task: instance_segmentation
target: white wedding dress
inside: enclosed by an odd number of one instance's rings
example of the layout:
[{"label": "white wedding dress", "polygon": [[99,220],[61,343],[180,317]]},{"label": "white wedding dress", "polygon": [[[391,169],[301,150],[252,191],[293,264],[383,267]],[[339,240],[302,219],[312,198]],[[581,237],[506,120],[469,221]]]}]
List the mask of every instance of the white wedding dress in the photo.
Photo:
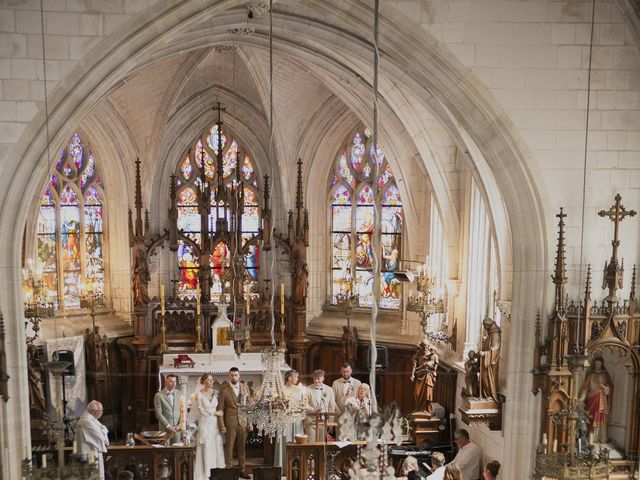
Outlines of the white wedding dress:
[{"label": "white wedding dress", "polygon": [[215,389],[212,397],[208,398],[199,390],[195,397],[198,417],[198,428],[196,450],[195,480],[208,480],[210,477],[210,470],[213,468],[224,468],[225,464],[222,435],[219,430],[216,412],[218,404],[218,395]]}]

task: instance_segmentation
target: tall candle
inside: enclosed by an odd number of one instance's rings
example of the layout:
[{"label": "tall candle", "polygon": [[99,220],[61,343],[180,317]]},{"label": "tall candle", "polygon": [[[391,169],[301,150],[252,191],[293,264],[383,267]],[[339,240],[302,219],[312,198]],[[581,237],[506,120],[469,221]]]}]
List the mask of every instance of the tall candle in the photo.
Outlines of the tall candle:
[{"label": "tall candle", "polygon": [[557,439],[554,439],[553,442],[553,453],[557,453],[557,449],[558,443]]},{"label": "tall candle", "polygon": [[545,446],[547,443],[547,434],[545,433],[544,432],[542,438],[542,442]]},{"label": "tall candle", "polygon": [[196,312],[197,316],[200,316],[201,311],[200,296],[200,288],[198,283],[196,291]]},{"label": "tall candle", "polygon": [[180,396],[180,421],[179,426],[181,431],[185,431],[186,429],[186,420],[185,411],[184,398]]},{"label": "tall candle", "polygon": [[47,455],[45,454],[43,454],[41,458],[42,460],[42,468],[47,468]]},{"label": "tall candle", "polygon": [[250,297],[247,291],[246,302],[246,315],[249,316],[250,312]]},{"label": "tall candle", "polygon": [[164,315],[165,311],[165,294],[164,285],[162,282],[160,285],[160,300],[161,310],[161,314]]},{"label": "tall candle", "polygon": [[77,442],[75,439],[73,442],[72,452],[73,454],[77,454]]},{"label": "tall candle", "polygon": [[284,286],[284,282],[281,282],[280,287],[280,312],[283,316],[284,315],[285,307]]}]

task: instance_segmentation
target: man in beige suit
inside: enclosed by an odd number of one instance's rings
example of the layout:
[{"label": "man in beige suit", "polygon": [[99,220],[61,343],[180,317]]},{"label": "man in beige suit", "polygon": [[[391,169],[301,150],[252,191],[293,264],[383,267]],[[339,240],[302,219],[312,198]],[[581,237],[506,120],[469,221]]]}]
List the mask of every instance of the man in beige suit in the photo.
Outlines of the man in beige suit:
[{"label": "man in beige suit", "polygon": [[159,430],[164,430],[174,435],[170,443],[175,443],[179,441],[178,431],[180,420],[180,408],[182,397],[181,392],[175,389],[177,381],[176,375],[168,374],[164,380],[164,388],[155,394],[154,401],[155,414],[159,424]]},{"label": "man in beige suit", "polygon": [[335,397],[337,407],[341,414],[345,411],[345,407],[347,400],[351,397],[355,397],[357,389],[361,384],[360,381],[352,377],[352,368],[350,364],[345,362],[341,367],[341,377],[333,382],[332,387]]},{"label": "man in beige suit", "polygon": [[240,478],[246,479],[250,478],[245,469],[245,454],[246,432],[252,430],[253,426],[247,423],[245,418],[239,413],[239,406],[246,404],[249,400],[250,393],[247,385],[239,383],[240,375],[238,368],[234,367],[229,370],[229,381],[223,385],[219,396],[218,409],[223,411],[223,416],[218,418],[218,424],[221,433],[226,433],[226,441],[224,451],[226,467],[232,466],[233,454],[233,449],[235,445],[237,449],[238,461],[241,470],[240,474]]},{"label": "man in beige suit", "polygon": [[[335,413],[337,409],[334,392],[329,386],[324,384],[324,379],[325,371],[320,369],[314,371],[312,375],[313,379],[313,384],[308,387],[308,395],[310,411],[317,413]],[[323,422],[319,423],[320,428],[316,430],[316,415],[308,415],[305,419],[304,424],[305,432],[308,436],[309,441],[314,442],[320,442],[324,441],[326,433],[326,417]]]}]

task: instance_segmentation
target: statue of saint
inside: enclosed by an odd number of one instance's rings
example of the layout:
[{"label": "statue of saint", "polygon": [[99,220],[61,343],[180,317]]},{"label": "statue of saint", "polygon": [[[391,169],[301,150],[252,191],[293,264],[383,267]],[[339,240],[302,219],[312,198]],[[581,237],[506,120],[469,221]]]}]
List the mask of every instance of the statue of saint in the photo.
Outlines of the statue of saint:
[{"label": "statue of saint", "polygon": [[43,362],[38,354],[37,347],[31,344],[27,345],[27,358],[30,406],[30,413],[33,418],[43,419],[47,419],[47,407],[44,389],[44,369]]},{"label": "statue of saint", "polygon": [[433,392],[435,385],[437,374],[439,359],[434,347],[430,346],[423,340],[413,357],[413,368],[410,378],[414,385],[414,412],[423,412],[432,413],[432,408]]},{"label": "statue of saint", "polygon": [[304,306],[306,301],[308,284],[308,269],[306,261],[306,247],[304,243],[301,239],[296,239],[292,245],[291,254],[292,278],[293,282],[292,295],[293,304],[299,306]]},{"label": "statue of saint", "polygon": [[474,397],[479,397],[479,383],[478,379],[479,375],[479,356],[475,351],[471,350],[468,353],[468,359],[466,360],[464,365],[465,369],[465,386],[462,390],[461,395],[463,398]]},{"label": "statue of saint", "polygon": [[87,373],[95,374],[97,373],[106,371],[106,364],[105,360],[106,346],[105,337],[102,337],[99,333],[99,326],[94,326],[92,333],[88,327],[85,331],[86,357],[87,367]]},{"label": "statue of saint", "polygon": [[477,353],[480,357],[480,396],[483,398],[492,398],[495,402],[499,402],[498,389],[498,371],[500,355],[501,341],[501,329],[492,318],[487,317],[483,321],[483,326],[486,333],[482,340],[481,351]]},{"label": "statue of saint", "polygon": [[148,286],[150,279],[149,267],[146,255],[141,248],[138,248],[134,257],[134,262],[132,276],[132,281],[133,301],[134,307],[147,305],[149,301],[148,290]]},{"label": "statue of saint", "polygon": [[343,360],[348,363],[352,365],[356,364],[357,357],[358,339],[358,333],[356,327],[351,327],[351,330],[347,326],[343,326],[343,334],[341,338],[342,342],[343,352]]},{"label": "statue of saint", "polygon": [[586,409],[589,414],[589,434],[593,433],[594,442],[599,443],[606,443],[608,439],[606,428],[611,405],[614,385],[605,367],[603,357],[597,357],[592,360],[591,366],[586,375],[580,396],[580,398],[585,404]]}]

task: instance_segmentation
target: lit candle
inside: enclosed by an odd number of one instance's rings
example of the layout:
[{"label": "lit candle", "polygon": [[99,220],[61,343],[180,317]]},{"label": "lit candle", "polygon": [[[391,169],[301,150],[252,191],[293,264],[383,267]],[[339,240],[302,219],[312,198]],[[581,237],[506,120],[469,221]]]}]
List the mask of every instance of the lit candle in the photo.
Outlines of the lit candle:
[{"label": "lit candle", "polygon": [[280,287],[280,312],[283,316],[284,314],[285,308],[284,283],[285,282],[281,282]]},{"label": "lit candle", "polygon": [[72,451],[73,454],[77,454],[77,442],[78,441],[74,440],[72,446],[73,450]]},{"label": "lit candle", "polygon": [[180,419],[179,426],[181,431],[185,431],[186,429],[186,420],[185,411],[184,398],[180,396]]},{"label": "lit candle", "polygon": [[42,460],[42,468],[47,468],[47,455],[45,454],[43,454],[41,458]]},{"label": "lit candle", "polygon": [[165,294],[164,285],[162,282],[160,285],[160,298],[161,314],[164,315],[165,311]]},{"label": "lit candle", "polygon": [[542,444],[546,445],[547,443],[547,436],[546,431],[544,434],[543,432],[542,440]]},{"label": "lit candle", "polygon": [[246,302],[246,315],[249,316],[250,314],[250,296],[247,291]]},{"label": "lit candle", "polygon": [[557,449],[558,443],[557,439],[554,439],[553,442],[553,453],[557,453]]}]

